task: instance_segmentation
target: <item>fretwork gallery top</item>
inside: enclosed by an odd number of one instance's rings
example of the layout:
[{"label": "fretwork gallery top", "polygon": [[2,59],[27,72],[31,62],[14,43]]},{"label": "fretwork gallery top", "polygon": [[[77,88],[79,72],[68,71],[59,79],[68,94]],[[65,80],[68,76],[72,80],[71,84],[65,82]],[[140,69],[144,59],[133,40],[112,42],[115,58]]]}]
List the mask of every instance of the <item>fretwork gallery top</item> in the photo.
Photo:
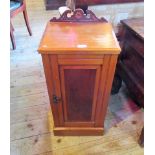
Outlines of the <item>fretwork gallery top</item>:
[{"label": "fretwork gallery top", "polygon": [[38,51],[43,54],[49,54],[47,53],[54,54],[77,54],[76,52],[78,52],[78,54],[117,54],[120,52],[120,49],[111,25],[110,23],[104,22],[83,22],[77,23],[79,22],[49,22],[47,25],[42,39]]}]

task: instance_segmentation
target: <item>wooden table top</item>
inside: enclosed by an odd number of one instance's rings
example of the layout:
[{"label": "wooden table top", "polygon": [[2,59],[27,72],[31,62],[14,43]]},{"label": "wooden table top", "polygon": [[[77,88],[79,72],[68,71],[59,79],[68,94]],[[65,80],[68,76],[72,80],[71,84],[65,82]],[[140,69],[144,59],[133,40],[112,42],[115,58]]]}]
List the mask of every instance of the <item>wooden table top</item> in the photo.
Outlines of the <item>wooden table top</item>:
[{"label": "wooden table top", "polygon": [[89,22],[85,23],[71,22],[48,22],[38,50],[40,53],[49,54],[116,54],[120,53],[120,48],[111,25],[112,24],[101,22],[92,22],[94,23]]},{"label": "wooden table top", "polygon": [[122,20],[121,22],[127,26],[136,33],[137,33],[138,36],[139,34],[139,38],[140,36],[143,40],[144,38],[144,18],[142,17],[138,18],[135,18]]}]

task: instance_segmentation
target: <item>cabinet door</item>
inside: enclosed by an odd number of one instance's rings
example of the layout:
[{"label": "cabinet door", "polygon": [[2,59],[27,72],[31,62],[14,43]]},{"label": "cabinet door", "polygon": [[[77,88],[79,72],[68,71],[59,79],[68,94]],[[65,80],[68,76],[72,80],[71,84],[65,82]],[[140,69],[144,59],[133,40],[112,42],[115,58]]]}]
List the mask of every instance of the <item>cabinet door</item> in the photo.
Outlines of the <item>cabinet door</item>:
[{"label": "cabinet door", "polygon": [[70,127],[77,126],[94,126],[95,120],[95,110],[96,108],[98,91],[100,78],[101,67],[102,66],[97,63],[103,62],[103,58],[101,62],[97,60],[89,61],[92,59],[80,59],[82,60],[75,59],[77,60],[71,59],[66,59],[62,61],[58,61],[59,63],[59,70],[60,80],[62,99],[63,110],[64,122],[64,126],[72,126]]}]

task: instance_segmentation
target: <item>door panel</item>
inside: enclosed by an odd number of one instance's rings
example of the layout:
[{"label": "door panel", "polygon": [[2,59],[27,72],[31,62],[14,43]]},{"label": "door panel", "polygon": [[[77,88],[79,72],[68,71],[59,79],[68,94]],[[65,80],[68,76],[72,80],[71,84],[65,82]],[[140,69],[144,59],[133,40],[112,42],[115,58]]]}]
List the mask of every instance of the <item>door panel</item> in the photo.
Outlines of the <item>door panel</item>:
[{"label": "door panel", "polygon": [[94,87],[95,83],[95,78],[96,70],[94,69],[65,69],[64,72],[65,91],[66,93],[67,112],[67,114],[68,121],[89,121],[91,120],[91,116],[93,100]]},{"label": "door panel", "polygon": [[[79,122],[86,124],[88,124],[88,126],[92,126],[94,124],[94,120],[97,96],[99,83],[100,73],[100,65],[95,65],[79,66],[61,65],[60,68],[60,73],[61,89],[62,95],[64,115],[64,122],[65,120],[67,127],[70,124],[79,126]],[[91,122],[93,123],[91,125],[90,121]]]}]

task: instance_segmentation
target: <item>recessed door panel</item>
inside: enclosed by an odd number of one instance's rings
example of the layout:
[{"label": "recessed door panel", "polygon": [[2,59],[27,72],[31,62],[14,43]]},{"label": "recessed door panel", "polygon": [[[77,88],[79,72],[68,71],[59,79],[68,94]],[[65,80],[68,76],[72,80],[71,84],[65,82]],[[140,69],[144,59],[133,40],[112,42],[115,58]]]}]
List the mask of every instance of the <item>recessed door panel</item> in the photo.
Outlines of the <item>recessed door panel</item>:
[{"label": "recessed door panel", "polygon": [[65,122],[93,122],[94,120],[94,115],[96,103],[98,88],[99,83],[100,67],[99,65],[89,66],[90,65],[86,66],[60,66],[60,73],[61,85],[63,104],[64,114],[64,118]]},{"label": "recessed door panel", "polygon": [[93,100],[94,87],[95,83],[95,78],[96,70],[94,69],[68,69],[64,70],[64,75],[65,87],[67,106],[67,115],[68,121],[90,121],[91,119],[92,108]]}]

